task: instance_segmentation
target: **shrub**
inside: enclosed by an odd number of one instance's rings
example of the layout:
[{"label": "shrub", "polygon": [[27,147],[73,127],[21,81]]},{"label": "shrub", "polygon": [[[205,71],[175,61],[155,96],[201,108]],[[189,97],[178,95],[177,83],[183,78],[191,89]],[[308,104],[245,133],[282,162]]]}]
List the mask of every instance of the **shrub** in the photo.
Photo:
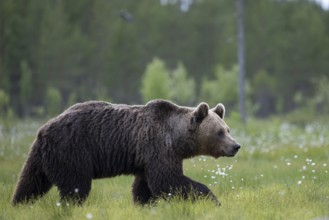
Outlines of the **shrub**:
[{"label": "shrub", "polygon": [[61,109],[62,98],[60,92],[57,88],[51,87],[50,86],[47,90],[46,97],[46,105],[47,113],[50,117],[51,116],[55,115],[59,113]]},{"label": "shrub", "polygon": [[187,72],[184,65],[182,63],[178,63],[178,65],[176,69],[172,72],[170,81],[171,81],[170,85],[171,95],[172,99],[179,104],[186,105],[192,105],[195,100],[195,84],[194,80],[187,77]]},{"label": "shrub", "polygon": [[6,93],[6,92],[0,89],[0,116],[6,116],[9,110],[9,97]]},{"label": "shrub", "polygon": [[316,90],[315,89],[315,94],[313,98],[313,102],[315,103],[317,112],[321,114],[325,114],[329,112],[329,91],[328,87],[329,83],[329,78],[323,75],[322,76],[318,78],[313,80],[313,83]]},{"label": "shrub", "polygon": [[144,102],[146,102],[153,99],[159,98],[166,99],[170,99],[171,97],[170,86],[170,78],[167,70],[165,65],[163,61],[157,58],[154,58],[151,63],[148,64],[146,68],[146,72],[144,74],[142,78],[142,85],[141,92],[143,99]]},{"label": "shrub", "polygon": [[238,97],[238,91],[237,87],[238,83],[238,70],[237,65],[230,69],[224,69],[222,65],[218,65],[214,74],[215,78],[211,80],[207,79],[204,79],[201,86],[200,99],[207,102],[212,106],[216,105],[218,102],[222,102],[229,106],[237,109]]},{"label": "shrub", "polygon": [[253,86],[254,96],[256,103],[258,103],[259,107],[258,112],[257,110],[257,115],[262,117],[267,116],[272,113],[278,112],[282,111],[282,99],[276,99],[275,95],[276,93],[276,86],[274,78],[264,70],[260,70],[262,71],[257,72],[253,78],[252,85]]}]

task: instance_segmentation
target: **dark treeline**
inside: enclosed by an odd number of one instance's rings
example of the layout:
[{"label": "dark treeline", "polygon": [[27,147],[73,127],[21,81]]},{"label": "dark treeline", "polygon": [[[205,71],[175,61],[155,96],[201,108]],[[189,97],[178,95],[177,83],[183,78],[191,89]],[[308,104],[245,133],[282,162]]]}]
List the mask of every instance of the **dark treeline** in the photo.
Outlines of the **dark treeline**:
[{"label": "dark treeline", "polygon": [[[195,81],[196,97],[200,93],[202,81],[216,79],[215,73],[219,65],[226,69],[233,69],[237,62],[236,27],[236,0],[204,0],[195,1],[186,12],[182,12],[179,5],[167,1],[143,0],[0,0],[0,111],[11,109],[17,116],[26,116],[47,113],[57,108],[61,109],[74,102],[92,99],[108,99],[114,102],[139,103],[143,100],[140,94],[142,77],[148,64],[156,57],[164,61],[168,69],[174,69],[179,62],[184,66],[189,77]],[[245,0],[246,78],[251,89],[250,100],[257,108],[254,112],[262,117],[272,113],[288,112],[302,105],[305,100],[314,100],[318,94],[321,82],[328,82],[329,72],[329,12],[324,10],[312,1],[301,0],[297,1]],[[60,103],[59,107],[53,106],[54,100]],[[194,102],[201,101],[195,97]],[[233,84],[229,87],[238,87]]]}]

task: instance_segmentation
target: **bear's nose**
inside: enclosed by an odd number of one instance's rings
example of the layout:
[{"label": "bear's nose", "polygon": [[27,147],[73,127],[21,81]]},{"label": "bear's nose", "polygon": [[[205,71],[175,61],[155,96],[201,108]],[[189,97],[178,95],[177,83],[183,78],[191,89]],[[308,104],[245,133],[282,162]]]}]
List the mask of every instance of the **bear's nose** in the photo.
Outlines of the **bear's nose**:
[{"label": "bear's nose", "polygon": [[239,150],[241,147],[241,145],[237,144],[235,144],[234,147],[235,150]]}]

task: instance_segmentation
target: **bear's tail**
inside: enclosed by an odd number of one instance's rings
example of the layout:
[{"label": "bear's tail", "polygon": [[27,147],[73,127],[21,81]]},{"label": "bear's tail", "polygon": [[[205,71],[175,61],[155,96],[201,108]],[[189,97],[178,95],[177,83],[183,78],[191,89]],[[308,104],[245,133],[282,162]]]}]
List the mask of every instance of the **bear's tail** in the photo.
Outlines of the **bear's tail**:
[{"label": "bear's tail", "polygon": [[42,170],[41,156],[38,152],[38,148],[39,148],[38,144],[41,144],[38,137],[34,142],[31,150],[29,154],[28,158],[23,167],[14,193],[12,199],[12,205],[16,205],[20,203],[31,201],[30,200],[41,196],[48,192],[52,185]]}]

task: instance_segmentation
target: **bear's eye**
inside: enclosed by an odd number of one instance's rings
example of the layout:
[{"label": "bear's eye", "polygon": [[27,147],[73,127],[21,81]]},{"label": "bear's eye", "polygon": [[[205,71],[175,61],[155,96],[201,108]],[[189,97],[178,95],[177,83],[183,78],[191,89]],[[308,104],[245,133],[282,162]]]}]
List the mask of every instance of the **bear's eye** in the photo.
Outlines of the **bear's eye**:
[{"label": "bear's eye", "polygon": [[223,136],[224,135],[224,131],[223,130],[219,130],[221,131],[218,131],[218,136]]}]

